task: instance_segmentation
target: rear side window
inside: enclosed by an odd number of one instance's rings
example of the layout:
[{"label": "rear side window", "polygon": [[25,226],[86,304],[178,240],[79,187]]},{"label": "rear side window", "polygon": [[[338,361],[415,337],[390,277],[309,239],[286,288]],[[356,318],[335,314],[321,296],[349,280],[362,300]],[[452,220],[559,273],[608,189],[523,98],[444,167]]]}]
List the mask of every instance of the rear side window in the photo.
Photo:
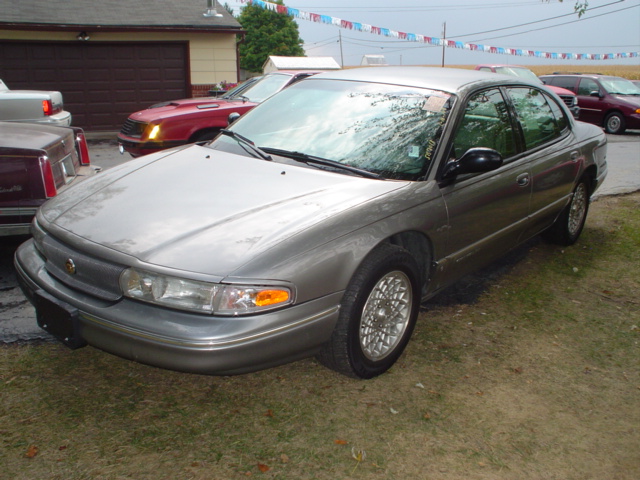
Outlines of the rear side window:
[{"label": "rear side window", "polygon": [[567,89],[573,91],[575,94],[576,90],[576,77],[565,77],[559,76],[561,77],[544,77],[543,81],[545,84]]},{"label": "rear side window", "polygon": [[507,90],[516,111],[523,133],[527,150],[531,150],[559,137],[569,124],[561,109],[553,99],[537,89],[522,87],[511,87]]}]

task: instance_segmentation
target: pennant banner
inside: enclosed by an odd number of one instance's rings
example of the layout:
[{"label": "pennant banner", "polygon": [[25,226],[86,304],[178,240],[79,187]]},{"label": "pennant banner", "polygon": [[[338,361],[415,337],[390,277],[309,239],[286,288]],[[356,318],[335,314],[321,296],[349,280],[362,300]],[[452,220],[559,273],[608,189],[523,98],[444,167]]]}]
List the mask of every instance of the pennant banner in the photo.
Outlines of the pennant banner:
[{"label": "pennant banner", "polygon": [[306,12],[262,0],[238,0],[242,3],[247,3],[255,6],[291,16],[297,19],[333,25],[339,28],[374,34],[414,42],[423,43],[434,46],[444,46],[448,48],[453,48],[497,54],[542,58],[556,60],[605,60],[635,58],[640,57],[640,52],[627,52],[600,54],[592,53],[560,53],[498,47],[479,44],[474,44],[411,33],[401,32],[361,23],[353,22],[329,16]]}]

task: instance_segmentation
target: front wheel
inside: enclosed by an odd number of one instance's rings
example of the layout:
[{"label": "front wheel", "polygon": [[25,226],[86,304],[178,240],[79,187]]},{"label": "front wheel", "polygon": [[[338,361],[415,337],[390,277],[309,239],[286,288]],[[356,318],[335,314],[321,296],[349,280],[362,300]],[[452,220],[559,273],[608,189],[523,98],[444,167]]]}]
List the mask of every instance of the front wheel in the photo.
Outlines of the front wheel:
[{"label": "front wheel", "polygon": [[393,245],[383,244],[375,249],[363,262],[354,275],[342,300],[339,318],[331,338],[318,355],[319,361],[330,368],[351,377],[368,379],[384,373],[398,360],[408,342],[416,322],[420,300],[420,276],[418,266],[412,255],[404,249]]},{"label": "front wheel", "polygon": [[618,112],[612,112],[606,116],[604,123],[604,128],[606,133],[613,134],[621,134],[625,132],[626,126],[624,118],[622,114]]},{"label": "front wheel", "polygon": [[552,226],[543,234],[544,238],[553,243],[566,246],[572,245],[576,242],[582,231],[586,220],[589,206],[589,188],[586,177],[583,177],[579,182],[575,188],[570,203],[565,208]]}]

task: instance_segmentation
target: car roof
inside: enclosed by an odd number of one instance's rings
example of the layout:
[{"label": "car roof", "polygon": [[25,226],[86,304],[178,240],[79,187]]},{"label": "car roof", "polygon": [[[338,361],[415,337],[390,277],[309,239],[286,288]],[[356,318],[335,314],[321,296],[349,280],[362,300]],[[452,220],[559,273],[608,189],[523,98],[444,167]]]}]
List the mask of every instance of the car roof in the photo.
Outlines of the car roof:
[{"label": "car roof", "polygon": [[546,77],[563,77],[561,76],[570,77],[582,77],[604,79],[624,79],[624,77],[595,73],[569,73],[555,72],[551,74],[540,75]]},{"label": "car roof", "polygon": [[279,75],[277,74],[283,75],[314,74],[320,73],[322,71],[316,70],[279,70],[271,72],[265,73],[259,76],[275,75]]},{"label": "car roof", "polygon": [[516,84],[533,85],[532,83],[526,82],[514,77],[499,74],[468,69],[406,66],[404,67],[377,67],[355,68],[322,73],[305,80],[310,81],[317,79],[330,79],[391,84],[422,88],[434,89],[452,93],[458,92],[477,85]]},{"label": "car roof", "polygon": [[529,68],[521,65],[507,64],[494,64],[490,63],[488,64],[479,64],[475,67],[501,67],[516,68],[520,68],[530,70]]}]

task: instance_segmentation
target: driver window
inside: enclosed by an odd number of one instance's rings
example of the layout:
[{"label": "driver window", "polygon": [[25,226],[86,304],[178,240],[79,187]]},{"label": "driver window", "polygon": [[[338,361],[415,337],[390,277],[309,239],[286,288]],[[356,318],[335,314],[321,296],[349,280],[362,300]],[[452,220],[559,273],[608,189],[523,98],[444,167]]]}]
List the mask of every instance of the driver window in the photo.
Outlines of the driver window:
[{"label": "driver window", "polygon": [[458,159],[469,149],[477,147],[483,147],[495,149],[506,159],[517,153],[511,125],[503,97],[498,89],[491,89],[479,93],[470,98],[465,109],[465,113],[454,138],[452,156]]},{"label": "driver window", "polygon": [[594,92],[599,92],[600,90],[598,84],[594,80],[586,78],[580,79],[580,82],[578,91],[578,95],[589,96]]}]

